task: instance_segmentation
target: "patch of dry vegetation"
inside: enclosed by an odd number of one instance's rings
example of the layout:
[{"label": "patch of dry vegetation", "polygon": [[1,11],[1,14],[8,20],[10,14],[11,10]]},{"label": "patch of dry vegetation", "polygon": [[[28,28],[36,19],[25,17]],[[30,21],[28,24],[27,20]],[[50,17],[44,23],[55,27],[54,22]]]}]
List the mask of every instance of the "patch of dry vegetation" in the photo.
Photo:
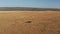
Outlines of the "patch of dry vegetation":
[{"label": "patch of dry vegetation", "polygon": [[2,11],[4,12],[0,11],[0,34],[60,34],[60,12],[56,11],[55,12],[53,11],[7,11],[9,12],[5,11],[6,12]]}]

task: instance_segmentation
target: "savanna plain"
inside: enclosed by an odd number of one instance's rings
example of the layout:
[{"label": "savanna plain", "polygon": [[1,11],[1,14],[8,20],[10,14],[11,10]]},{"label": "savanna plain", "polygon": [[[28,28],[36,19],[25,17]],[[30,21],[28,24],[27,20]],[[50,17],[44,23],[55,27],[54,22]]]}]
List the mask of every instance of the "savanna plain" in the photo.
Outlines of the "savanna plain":
[{"label": "savanna plain", "polygon": [[60,34],[60,12],[58,11],[0,11],[0,34]]}]

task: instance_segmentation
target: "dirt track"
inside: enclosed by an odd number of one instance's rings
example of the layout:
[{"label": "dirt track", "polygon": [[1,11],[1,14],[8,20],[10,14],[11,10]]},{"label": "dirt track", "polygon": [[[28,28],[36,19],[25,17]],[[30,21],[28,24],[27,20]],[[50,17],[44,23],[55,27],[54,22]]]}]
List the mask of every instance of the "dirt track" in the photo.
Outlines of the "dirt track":
[{"label": "dirt track", "polygon": [[0,34],[60,34],[60,12],[56,11],[58,12],[50,11],[39,11],[41,12],[37,11],[32,11],[34,12],[30,11],[19,11],[21,12],[17,11],[8,11],[10,12],[4,11],[6,12],[2,11],[4,12],[0,11]]}]

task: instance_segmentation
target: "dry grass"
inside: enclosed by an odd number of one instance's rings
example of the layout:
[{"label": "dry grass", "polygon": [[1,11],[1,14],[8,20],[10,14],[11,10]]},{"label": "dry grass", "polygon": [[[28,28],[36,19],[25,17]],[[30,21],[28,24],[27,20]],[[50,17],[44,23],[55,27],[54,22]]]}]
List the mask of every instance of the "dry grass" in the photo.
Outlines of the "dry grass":
[{"label": "dry grass", "polygon": [[7,11],[9,12],[5,11],[6,12],[2,11],[4,12],[0,11],[0,34],[60,34],[60,12],[58,11],[53,12],[55,11],[32,11],[34,12],[30,11]]}]

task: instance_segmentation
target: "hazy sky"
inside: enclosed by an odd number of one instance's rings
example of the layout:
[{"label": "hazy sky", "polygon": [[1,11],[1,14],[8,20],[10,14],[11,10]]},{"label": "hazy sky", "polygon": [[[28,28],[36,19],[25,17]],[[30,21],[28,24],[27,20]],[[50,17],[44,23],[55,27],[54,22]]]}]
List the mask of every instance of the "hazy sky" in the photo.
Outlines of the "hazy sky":
[{"label": "hazy sky", "polygon": [[60,8],[60,0],[0,0],[0,7],[32,7],[45,8]]}]

